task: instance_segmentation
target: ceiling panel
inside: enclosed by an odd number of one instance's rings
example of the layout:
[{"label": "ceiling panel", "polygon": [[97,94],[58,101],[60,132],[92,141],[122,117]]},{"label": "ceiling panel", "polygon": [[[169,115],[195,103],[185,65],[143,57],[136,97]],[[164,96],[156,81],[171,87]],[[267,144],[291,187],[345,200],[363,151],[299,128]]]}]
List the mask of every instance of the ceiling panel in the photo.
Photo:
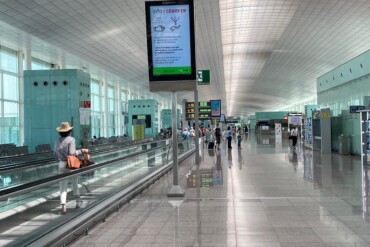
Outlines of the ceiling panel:
[{"label": "ceiling panel", "polygon": [[[229,116],[238,116],[264,110],[271,111],[299,102],[304,98],[311,98],[316,96],[316,78],[354,57],[370,49],[370,1],[365,0],[200,0],[195,0],[196,12],[196,27],[197,69],[211,69],[211,86],[199,86],[199,100],[222,99],[222,110]],[[2,44],[15,47],[32,48],[34,55],[56,63],[78,63],[94,74],[113,74],[121,78],[122,83],[129,83],[130,87],[148,89],[144,0],[60,0],[56,1],[44,0],[23,1],[19,0],[0,1],[0,27]],[[180,92],[179,101],[185,98],[189,101],[193,100],[193,92]]]}]

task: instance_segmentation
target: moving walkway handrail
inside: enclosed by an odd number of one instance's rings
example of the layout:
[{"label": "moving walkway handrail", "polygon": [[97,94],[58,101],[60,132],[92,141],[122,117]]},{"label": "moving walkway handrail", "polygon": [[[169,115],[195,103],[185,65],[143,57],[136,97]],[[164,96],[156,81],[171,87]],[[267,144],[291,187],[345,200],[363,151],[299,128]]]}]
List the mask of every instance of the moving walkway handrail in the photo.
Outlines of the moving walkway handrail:
[{"label": "moving walkway handrail", "polygon": [[76,170],[66,173],[54,175],[53,176],[30,182],[12,187],[8,187],[4,189],[0,190],[0,200],[5,199],[12,197],[47,186],[68,178],[69,178],[86,174],[109,165],[115,162],[127,160],[132,158],[136,156],[139,156],[146,153],[152,152],[156,150],[165,148],[169,148],[171,144],[167,144],[159,147],[152,148],[148,150],[145,150],[122,157],[114,159],[104,162],[96,164]]},{"label": "moving walkway handrail", "polygon": [[[152,171],[131,181],[123,187],[108,196],[103,198],[93,205],[77,215],[52,228],[48,228],[49,231],[44,232],[33,239],[29,239],[21,243],[31,247],[46,246],[66,246],[75,239],[84,234],[88,234],[89,229],[107,217],[111,213],[118,210],[124,202],[125,204],[132,198],[157,180],[170,170],[171,170],[173,162],[169,161],[168,163],[158,167]],[[180,162],[187,158],[190,155],[195,152],[194,147],[190,149],[185,148],[183,153],[178,156],[178,161]]]},{"label": "moving walkway handrail", "polygon": [[[0,166],[0,172],[22,169],[27,167],[28,168],[34,166],[40,166],[45,165],[56,162],[54,157],[46,159],[43,160],[26,162]],[[134,147],[144,145],[149,145],[163,141],[170,141],[170,139],[165,139],[161,140],[156,140],[148,142],[143,142],[135,143],[131,146],[127,145],[119,145],[124,148],[129,147]],[[111,148],[113,149],[105,149],[100,151],[102,152],[91,152],[92,155],[97,154],[102,154],[110,152],[117,150],[118,149]],[[24,156],[16,156],[19,157],[26,157]],[[47,152],[50,154],[52,154],[52,152]],[[43,153],[43,154],[47,154],[48,153]]]},{"label": "moving walkway handrail", "polygon": [[[28,157],[44,155],[51,155],[51,157],[35,161],[21,162],[17,162],[19,163],[9,165],[9,166],[14,165],[19,165],[28,163],[37,162],[49,161],[54,159],[53,155],[53,151],[52,150],[48,152],[36,153],[31,153],[19,155],[5,156],[0,156],[0,163],[5,160],[5,161],[15,159],[23,159]],[[94,152],[95,147],[101,148],[105,148],[109,146],[123,147],[131,145],[137,145],[156,142],[154,140],[150,139],[144,139],[146,140],[136,141],[134,143],[118,142],[112,143],[102,144],[91,146],[90,145],[90,150],[94,150],[92,153],[96,153]],[[108,148],[110,149],[104,149],[100,151],[115,149],[113,148]],[[4,165],[1,167],[3,167],[8,165]],[[147,140],[151,140],[147,142],[146,143]]]},{"label": "moving walkway handrail", "polygon": [[[89,149],[94,150],[94,148],[98,147],[99,148],[105,148],[108,146],[118,146],[116,147],[123,146],[136,145],[138,144],[154,142],[152,138],[147,138],[149,139],[146,139],[138,141],[134,141],[134,143],[120,142],[108,143],[104,144],[92,145],[88,147]],[[5,160],[14,159],[18,159],[30,157],[34,156],[45,155],[51,155],[53,154],[53,150],[48,151],[42,152],[29,153],[17,155],[12,155],[0,156],[0,163]],[[16,163],[18,164],[25,163],[27,162],[19,162],[21,163]]]}]

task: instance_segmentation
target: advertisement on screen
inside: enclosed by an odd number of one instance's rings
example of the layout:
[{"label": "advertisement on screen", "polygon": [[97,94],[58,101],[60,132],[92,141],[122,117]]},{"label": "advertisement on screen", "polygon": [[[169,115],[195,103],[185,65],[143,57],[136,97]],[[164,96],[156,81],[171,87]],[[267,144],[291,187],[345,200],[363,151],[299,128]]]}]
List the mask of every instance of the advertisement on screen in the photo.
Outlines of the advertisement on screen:
[{"label": "advertisement on screen", "polygon": [[156,1],[146,2],[147,35],[149,74],[149,81],[167,81],[190,80],[195,80],[196,76],[195,61],[194,21],[193,4],[192,0],[180,0],[176,1]]},{"label": "advertisement on screen", "polygon": [[220,117],[221,115],[221,100],[212,100],[210,101],[211,107],[211,117]]}]

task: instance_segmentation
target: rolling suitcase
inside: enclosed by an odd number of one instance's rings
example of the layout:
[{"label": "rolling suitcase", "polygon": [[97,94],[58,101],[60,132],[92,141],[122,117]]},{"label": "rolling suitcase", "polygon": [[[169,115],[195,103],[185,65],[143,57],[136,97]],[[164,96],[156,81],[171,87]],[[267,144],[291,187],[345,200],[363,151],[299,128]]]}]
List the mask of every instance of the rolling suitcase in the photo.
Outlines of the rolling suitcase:
[{"label": "rolling suitcase", "polygon": [[214,143],[215,145],[214,141],[210,141],[208,144],[208,149],[214,149]]}]

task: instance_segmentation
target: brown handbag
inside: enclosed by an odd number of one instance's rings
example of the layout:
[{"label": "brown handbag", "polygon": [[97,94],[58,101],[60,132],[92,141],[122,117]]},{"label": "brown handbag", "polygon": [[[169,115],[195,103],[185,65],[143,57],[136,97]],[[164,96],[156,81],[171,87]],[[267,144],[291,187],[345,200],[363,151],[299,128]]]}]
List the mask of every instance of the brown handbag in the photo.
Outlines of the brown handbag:
[{"label": "brown handbag", "polygon": [[66,168],[71,169],[77,169],[81,168],[81,161],[77,156],[73,155],[68,155],[67,158],[67,164]]},{"label": "brown handbag", "polygon": [[86,153],[84,153],[83,156],[83,160],[81,160],[81,167],[84,167],[94,164],[94,162],[91,157],[90,154]]}]

